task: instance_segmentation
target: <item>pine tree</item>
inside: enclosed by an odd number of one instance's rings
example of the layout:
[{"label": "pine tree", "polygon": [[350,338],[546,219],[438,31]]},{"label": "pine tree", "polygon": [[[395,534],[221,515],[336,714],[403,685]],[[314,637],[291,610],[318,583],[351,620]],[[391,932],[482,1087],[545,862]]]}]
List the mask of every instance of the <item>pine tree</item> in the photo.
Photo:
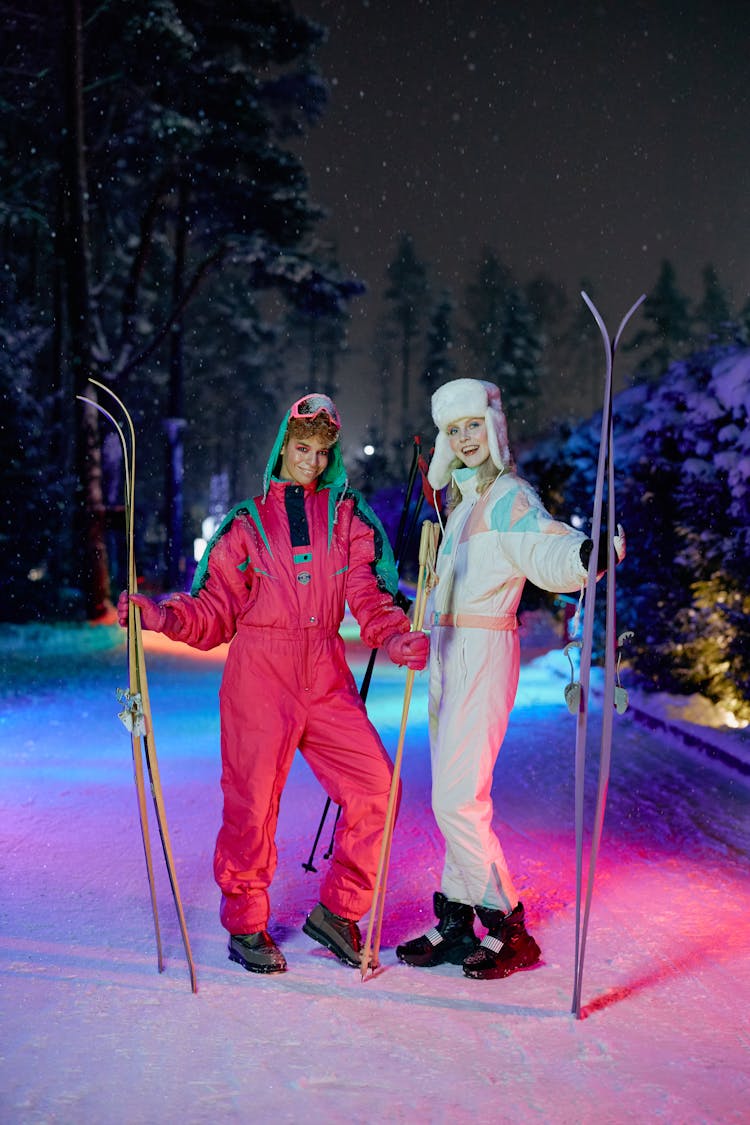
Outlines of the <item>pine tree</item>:
[{"label": "pine tree", "polygon": [[4,313],[0,328],[0,445],[2,452],[0,479],[0,552],[4,561],[0,575],[0,621],[23,621],[29,618],[47,619],[64,610],[82,612],[82,606],[68,603],[66,588],[61,585],[51,566],[55,551],[61,550],[55,514],[73,485],[71,477],[62,476],[50,461],[50,447],[55,438],[51,400],[39,397],[34,388],[35,372],[47,342],[48,330],[34,323],[29,307],[19,300],[11,283],[3,282],[0,287]]},{"label": "pine tree", "polygon": [[318,253],[325,265],[325,273],[320,274],[317,285],[310,285],[291,306],[285,321],[286,346],[292,356],[301,356],[292,365],[304,376],[295,389],[299,394],[318,389],[335,399],[338,392],[340,362],[348,348],[348,329],[351,316],[349,306],[351,300],[365,292],[365,284],[345,277],[334,249],[329,247]]},{"label": "pine tree", "polygon": [[[322,211],[310,201],[304,167],[287,142],[300,136],[323,112],[327,92],[311,61],[324,29],[297,14],[285,0],[200,0],[180,7],[148,0],[66,0],[65,6],[45,6],[44,14],[3,2],[5,67],[0,72],[0,186],[7,205],[4,249],[19,290],[36,308],[39,322],[51,325],[47,355],[41,365],[66,412],[60,433],[73,433],[82,416],[69,377],[72,370],[109,379],[130,403],[128,383],[150,376],[148,436],[158,432],[158,410],[168,414],[169,457],[160,456],[159,478],[167,462],[169,509],[179,508],[176,474],[185,429],[181,403],[190,400],[191,359],[188,314],[219,273],[243,278],[249,317],[257,312],[251,294],[274,294],[295,307],[335,310],[362,290],[356,282],[328,271],[311,238]],[[98,471],[90,455],[93,470],[85,479],[91,512],[102,509],[93,491]],[[80,11],[80,52],[65,44],[64,27],[77,27]],[[96,454],[93,415],[85,450]],[[166,386],[158,371],[164,362],[171,373]],[[69,137],[60,159],[58,137]],[[59,90],[69,89],[68,102],[60,103]],[[105,553],[92,544],[100,563]]]},{"label": "pine tree", "polygon": [[522,437],[535,430],[536,422],[536,401],[540,391],[544,338],[525,293],[492,250],[486,248],[475,279],[466,289],[466,308],[468,324],[466,335],[468,344],[476,359],[480,377],[499,385],[508,417],[509,428],[514,437]]},{"label": "pine tree", "polygon": [[666,259],[662,264],[658,280],[642,306],[642,319],[647,324],[633,338],[631,342],[623,345],[623,352],[634,351],[638,374],[643,378],[654,379],[663,375],[671,361],[686,353],[690,338],[690,318],[689,301],[678,288],[675,269]]},{"label": "pine tree", "polygon": [[467,285],[465,297],[465,308],[467,323],[465,334],[468,345],[476,360],[481,377],[494,382],[498,382],[499,369],[503,361],[503,346],[505,327],[505,310],[507,293],[513,283],[512,275],[490,248],[485,247],[473,281]]},{"label": "pine tree", "polygon": [[518,285],[514,285],[507,290],[503,344],[503,360],[498,371],[498,382],[502,389],[504,403],[508,412],[509,426],[517,436],[523,438],[537,431],[537,404],[544,375],[542,361],[545,339],[527,300],[524,290]]},{"label": "pine tree", "polygon": [[702,298],[696,307],[694,316],[697,327],[704,335],[706,343],[710,345],[728,343],[735,339],[737,331],[737,324],[732,314],[729,296],[719,280],[718,275],[713,265],[707,264],[702,271],[703,291]]},{"label": "pine tree", "polygon": [[583,278],[576,293],[577,299],[572,303],[571,314],[562,336],[559,353],[564,391],[559,418],[570,420],[583,418],[596,411],[601,405],[603,390],[603,362],[601,336],[595,320],[580,294],[584,292],[596,302],[597,296],[594,284],[589,278]]},{"label": "pine tree", "polygon": [[400,361],[400,404],[403,423],[408,422],[414,349],[421,332],[428,295],[426,266],[417,255],[412,236],[408,234],[401,234],[395,255],[387,268],[389,283],[384,294],[390,309],[390,318],[396,330]]},{"label": "pine tree", "polygon": [[444,383],[456,377],[457,365],[454,352],[452,317],[454,313],[454,303],[448,290],[443,290],[431,310],[428,319],[426,338],[426,352],[420,381],[423,389],[423,408],[416,414],[417,428],[422,436],[434,431],[430,407],[431,398],[436,389]]}]

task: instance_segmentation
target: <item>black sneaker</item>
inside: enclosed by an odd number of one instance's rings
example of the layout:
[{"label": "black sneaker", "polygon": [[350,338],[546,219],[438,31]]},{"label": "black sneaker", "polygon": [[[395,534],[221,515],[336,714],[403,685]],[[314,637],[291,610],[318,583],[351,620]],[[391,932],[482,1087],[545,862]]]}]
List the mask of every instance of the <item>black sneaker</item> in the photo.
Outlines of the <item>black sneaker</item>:
[{"label": "black sneaker", "polygon": [[231,935],[228,944],[229,959],[240,964],[248,971],[262,973],[274,973],[286,971],[287,965],[283,954],[266,930],[262,930],[255,933],[240,935]]},{"label": "black sneaker", "polygon": [[321,903],[318,903],[306,920],[302,928],[304,933],[334,953],[337,958],[345,964],[358,968],[361,962],[362,938],[357,923],[334,914]]},{"label": "black sneaker", "polygon": [[445,963],[460,964],[469,953],[475,949],[478,943],[473,927],[474,911],[472,906],[449,900],[440,892],[435,892],[433,898],[434,911],[439,923],[423,935],[397,946],[396,953],[400,961],[413,966],[430,967]]},{"label": "black sneaker", "polygon": [[463,963],[463,974],[473,979],[497,979],[506,977],[518,970],[530,967],[539,961],[541,954],[540,948],[532,936],[525,929],[523,904],[519,903],[509,915],[504,915],[502,911],[476,906],[476,913],[482,924],[488,927],[488,932],[477,949],[466,957]]}]

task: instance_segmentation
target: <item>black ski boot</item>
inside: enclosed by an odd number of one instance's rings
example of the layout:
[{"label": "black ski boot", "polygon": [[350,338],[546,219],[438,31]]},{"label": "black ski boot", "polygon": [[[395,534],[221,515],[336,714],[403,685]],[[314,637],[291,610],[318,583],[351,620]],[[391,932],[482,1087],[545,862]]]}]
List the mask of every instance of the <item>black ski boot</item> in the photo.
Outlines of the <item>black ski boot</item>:
[{"label": "black ski boot", "polygon": [[477,947],[478,942],[473,929],[474,910],[471,906],[449,900],[440,892],[435,892],[433,898],[434,911],[438,921],[437,926],[430,929],[424,935],[397,946],[396,953],[399,960],[413,966],[430,967],[446,962],[460,964],[469,952]]},{"label": "black ski boot", "polygon": [[464,975],[474,979],[493,979],[505,977],[520,969],[530,967],[540,959],[541,951],[535,940],[525,929],[523,904],[519,902],[514,910],[505,916],[502,911],[481,906],[476,906],[476,913],[481,923],[488,928],[488,932],[477,949],[466,957],[463,963]]},{"label": "black ski boot", "polygon": [[318,903],[306,920],[302,928],[304,933],[320,944],[329,949],[342,963],[359,968],[361,959],[360,955],[363,945],[359,928],[356,922],[337,915],[330,911],[322,903]]},{"label": "black ski boot", "polygon": [[286,971],[287,965],[283,954],[266,930],[262,930],[254,933],[241,935],[231,935],[228,943],[229,959],[240,964],[248,971],[262,973],[273,973]]}]

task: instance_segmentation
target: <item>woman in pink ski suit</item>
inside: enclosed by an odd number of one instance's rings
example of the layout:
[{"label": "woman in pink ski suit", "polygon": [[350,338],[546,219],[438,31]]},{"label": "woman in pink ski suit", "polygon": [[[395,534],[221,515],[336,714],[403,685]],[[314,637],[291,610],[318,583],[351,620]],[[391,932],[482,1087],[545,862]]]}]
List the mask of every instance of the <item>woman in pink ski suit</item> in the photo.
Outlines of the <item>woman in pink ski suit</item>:
[{"label": "woman in pink ski suit", "polygon": [[[491,793],[493,771],[515,699],[520,663],[517,611],[525,580],[555,593],[574,590],[585,584],[592,543],[582,533],[550,517],[531,487],[513,471],[500,392],[492,383],[460,378],[440,387],[432,397],[432,414],[439,431],[427,479],[437,492],[450,483],[453,495],[437,562],[438,581],[432,599],[429,706],[433,811],[447,846],[441,888],[432,899],[438,922],[426,934],[397,947],[398,958],[411,965],[430,966],[444,962],[463,963],[463,973],[472,978],[500,978],[538,961],[541,950],[525,929],[524,914],[500,842],[492,826],[493,808]],[[480,946],[474,932],[474,912],[488,931]],[[615,543],[619,558],[624,552],[624,538],[620,528]]]},{"label": "woman in pink ski suit", "polygon": [[[408,618],[395,602],[398,575],[383,528],[357,491],[349,489],[338,442],[340,424],[335,406],[326,395],[311,394],[295,402],[283,419],[266,469],[262,494],[233,508],[215,534],[196,573],[191,594],[174,594],[159,605],[137,594],[143,625],[203,650],[231,640],[220,692],[223,817],[215,848],[214,873],[222,892],[221,921],[229,933],[229,957],[253,972],[281,972],[287,967],[284,957],[267,931],[270,909],[268,892],[277,862],[275,835],[280,798],[297,747],[329,796],[342,808],[332,860],[322,881],[319,901],[302,928],[347,964],[358,965],[362,940],[356,923],[370,907],[393,767],[370,721],[347,663],[339,630],[347,601],[367,645],[384,648],[394,663],[424,668],[429,644],[424,633],[411,633]],[[127,620],[127,596],[120,596],[120,621]]]}]

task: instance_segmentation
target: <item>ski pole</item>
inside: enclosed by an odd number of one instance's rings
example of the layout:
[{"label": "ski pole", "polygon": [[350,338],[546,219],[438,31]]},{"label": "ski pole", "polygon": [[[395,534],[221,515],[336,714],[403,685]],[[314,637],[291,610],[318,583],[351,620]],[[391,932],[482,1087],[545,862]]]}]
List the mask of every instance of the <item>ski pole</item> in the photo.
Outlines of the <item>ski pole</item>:
[{"label": "ski pole", "polygon": [[415,481],[419,467],[419,462],[421,450],[421,439],[420,435],[414,435],[412,457],[405,495],[394,545],[394,555],[397,562],[401,559],[404,542],[404,534]]},{"label": "ski pole", "polygon": [[313,860],[329,809],[332,802],[330,797],[327,797],[324,806],[323,812],[320,821],[307,862],[302,864],[304,870],[309,872],[316,873],[317,869],[314,865]]},{"label": "ski pole", "polygon": [[333,853],[336,829],[341,815],[341,806],[337,806],[336,814],[335,816],[328,847],[324,853],[324,859],[330,859]]}]

